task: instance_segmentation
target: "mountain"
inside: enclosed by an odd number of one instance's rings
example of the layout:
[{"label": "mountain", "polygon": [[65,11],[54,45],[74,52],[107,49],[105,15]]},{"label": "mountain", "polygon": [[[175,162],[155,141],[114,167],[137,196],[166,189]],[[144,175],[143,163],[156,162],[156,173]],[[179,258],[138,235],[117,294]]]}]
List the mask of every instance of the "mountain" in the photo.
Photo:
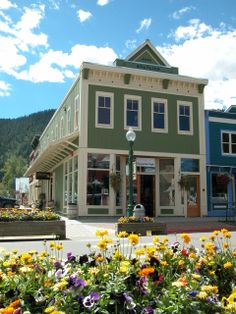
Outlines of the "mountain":
[{"label": "mountain", "polygon": [[0,119],[0,180],[1,178],[1,170],[4,164],[9,157],[9,156],[14,155],[20,156],[27,161],[30,154],[32,150],[31,143],[32,140],[35,135],[41,135],[44,129],[48,123],[55,111],[55,109],[46,110],[28,115],[30,116],[25,116],[14,119]]}]

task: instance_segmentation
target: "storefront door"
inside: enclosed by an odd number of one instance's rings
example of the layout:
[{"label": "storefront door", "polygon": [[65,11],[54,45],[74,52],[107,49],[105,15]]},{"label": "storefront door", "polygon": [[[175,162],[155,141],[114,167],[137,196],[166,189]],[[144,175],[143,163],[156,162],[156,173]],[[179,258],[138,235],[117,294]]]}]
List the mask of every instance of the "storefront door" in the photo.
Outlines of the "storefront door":
[{"label": "storefront door", "polygon": [[187,216],[190,217],[199,217],[200,215],[200,197],[199,180],[199,176],[194,176],[190,175],[188,176],[189,184],[189,188],[187,192]]},{"label": "storefront door", "polygon": [[147,216],[151,217],[155,216],[155,176],[153,175],[138,175],[139,179],[138,181],[139,187],[137,190],[138,192],[138,197],[139,203],[143,205],[145,209],[145,216]]}]

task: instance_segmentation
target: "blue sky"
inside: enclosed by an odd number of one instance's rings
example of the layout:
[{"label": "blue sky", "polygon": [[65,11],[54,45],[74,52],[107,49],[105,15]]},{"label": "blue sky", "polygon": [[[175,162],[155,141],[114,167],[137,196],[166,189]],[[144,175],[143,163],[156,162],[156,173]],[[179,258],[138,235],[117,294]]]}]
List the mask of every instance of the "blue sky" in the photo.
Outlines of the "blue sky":
[{"label": "blue sky", "polygon": [[39,111],[58,107],[79,71],[79,67],[83,61],[87,61],[110,65],[117,58],[125,58],[146,39],[150,39],[152,43],[171,65],[179,67],[180,74],[209,79],[209,83],[205,91],[205,109],[213,108],[217,109],[236,104],[236,0],[230,0],[83,0],[0,0],[0,118],[15,118]]}]

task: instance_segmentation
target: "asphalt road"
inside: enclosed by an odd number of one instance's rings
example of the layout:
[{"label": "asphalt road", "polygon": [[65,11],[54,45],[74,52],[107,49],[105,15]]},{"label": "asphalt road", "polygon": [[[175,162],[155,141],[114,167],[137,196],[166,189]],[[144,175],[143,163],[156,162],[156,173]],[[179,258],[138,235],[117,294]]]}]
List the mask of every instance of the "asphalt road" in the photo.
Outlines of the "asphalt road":
[{"label": "asphalt road", "polygon": [[[63,248],[62,254],[65,259],[68,252],[72,252],[72,254],[77,256],[89,253],[88,244],[90,244],[92,250],[98,249],[96,245],[99,240],[95,234],[97,229],[107,229],[109,232],[109,237],[113,238],[113,243],[116,243],[117,239],[115,235],[115,224],[111,222],[99,223],[94,223],[82,222],[74,220],[66,220],[66,228],[67,240],[62,240]],[[10,251],[14,249],[18,249],[18,252],[25,252],[32,249],[33,250],[41,251],[45,249],[45,243],[43,239],[32,241],[20,240],[22,241],[0,241],[0,253],[3,249],[6,251]],[[207,238],[211,233],[191,233],[191,244],[200,250],[202,243],[199,239],[204,236]],[[168,235],[167,234],[169,245],[176,241],[182,242],[179,234],[172,234]],[[139,246],[152,244],[152,237],[145,236],[140,238]],[[231,232],[232,236],[230,240],[231,245],[232,249],[236,248],[236,232]],[[47,249],[50,250],[50,242],[53,240],[47,240],[46,245]],[[160,240],[161,239],[166,236],[160,236]],[[126,240],[125,242],[125,247],[127,247]]]}]

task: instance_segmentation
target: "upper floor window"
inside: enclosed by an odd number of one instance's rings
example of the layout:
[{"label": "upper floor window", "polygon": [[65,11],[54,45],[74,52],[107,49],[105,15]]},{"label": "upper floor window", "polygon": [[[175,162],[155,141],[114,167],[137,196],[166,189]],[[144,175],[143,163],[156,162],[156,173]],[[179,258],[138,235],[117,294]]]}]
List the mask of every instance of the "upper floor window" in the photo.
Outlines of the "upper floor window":
[{"label": "upper floor window", "polygon": [[96,95],[96,127],[109,128],[113,128],[113,102],[114,97],[112,93],[101,92],[97,92]]},{"label": "upper floor window", "polygon": [[65,118],[61,117],[60,126],[60,137],[63,137],[64,135],[64,119]]},{"label": "upper floor window", "polygon": [[125,128],[127,128],[132,127],[132,128],[137,130],[141,130],[141,97],[139,96],[135,96],[125,95]]},{"label": "upper floor window", "polygon": [[222,132],[222,150],[223,154],[236,154],[236,133],[228,132],[224,132],[226,131]]},{"label": "upper floor window", "polygon": [[77,95],[74,101],[74,129],[78,129],[79,124],[79,120],[80,104],[80,100],[79,95]]},{"label": "upper floor window", "polygon": [[179,101],[177,102],[178,112],[178,133],[181,134],[185,134],[192,135],[193,133],[193,126],[192,107],[192,103],[183,101]]},{"label": "upper floor window", "polygon": [[163,132],[167,133],[168,131],[168,118],[167,105],[167,101],[166,99],[162,99],[152,98],[152,131],[157,132]]},{"label": "upper floor window", "polygon": [[71,110],[69,107],[67,110],[67,134],[70,134],[72,132],[71,123]]}]

